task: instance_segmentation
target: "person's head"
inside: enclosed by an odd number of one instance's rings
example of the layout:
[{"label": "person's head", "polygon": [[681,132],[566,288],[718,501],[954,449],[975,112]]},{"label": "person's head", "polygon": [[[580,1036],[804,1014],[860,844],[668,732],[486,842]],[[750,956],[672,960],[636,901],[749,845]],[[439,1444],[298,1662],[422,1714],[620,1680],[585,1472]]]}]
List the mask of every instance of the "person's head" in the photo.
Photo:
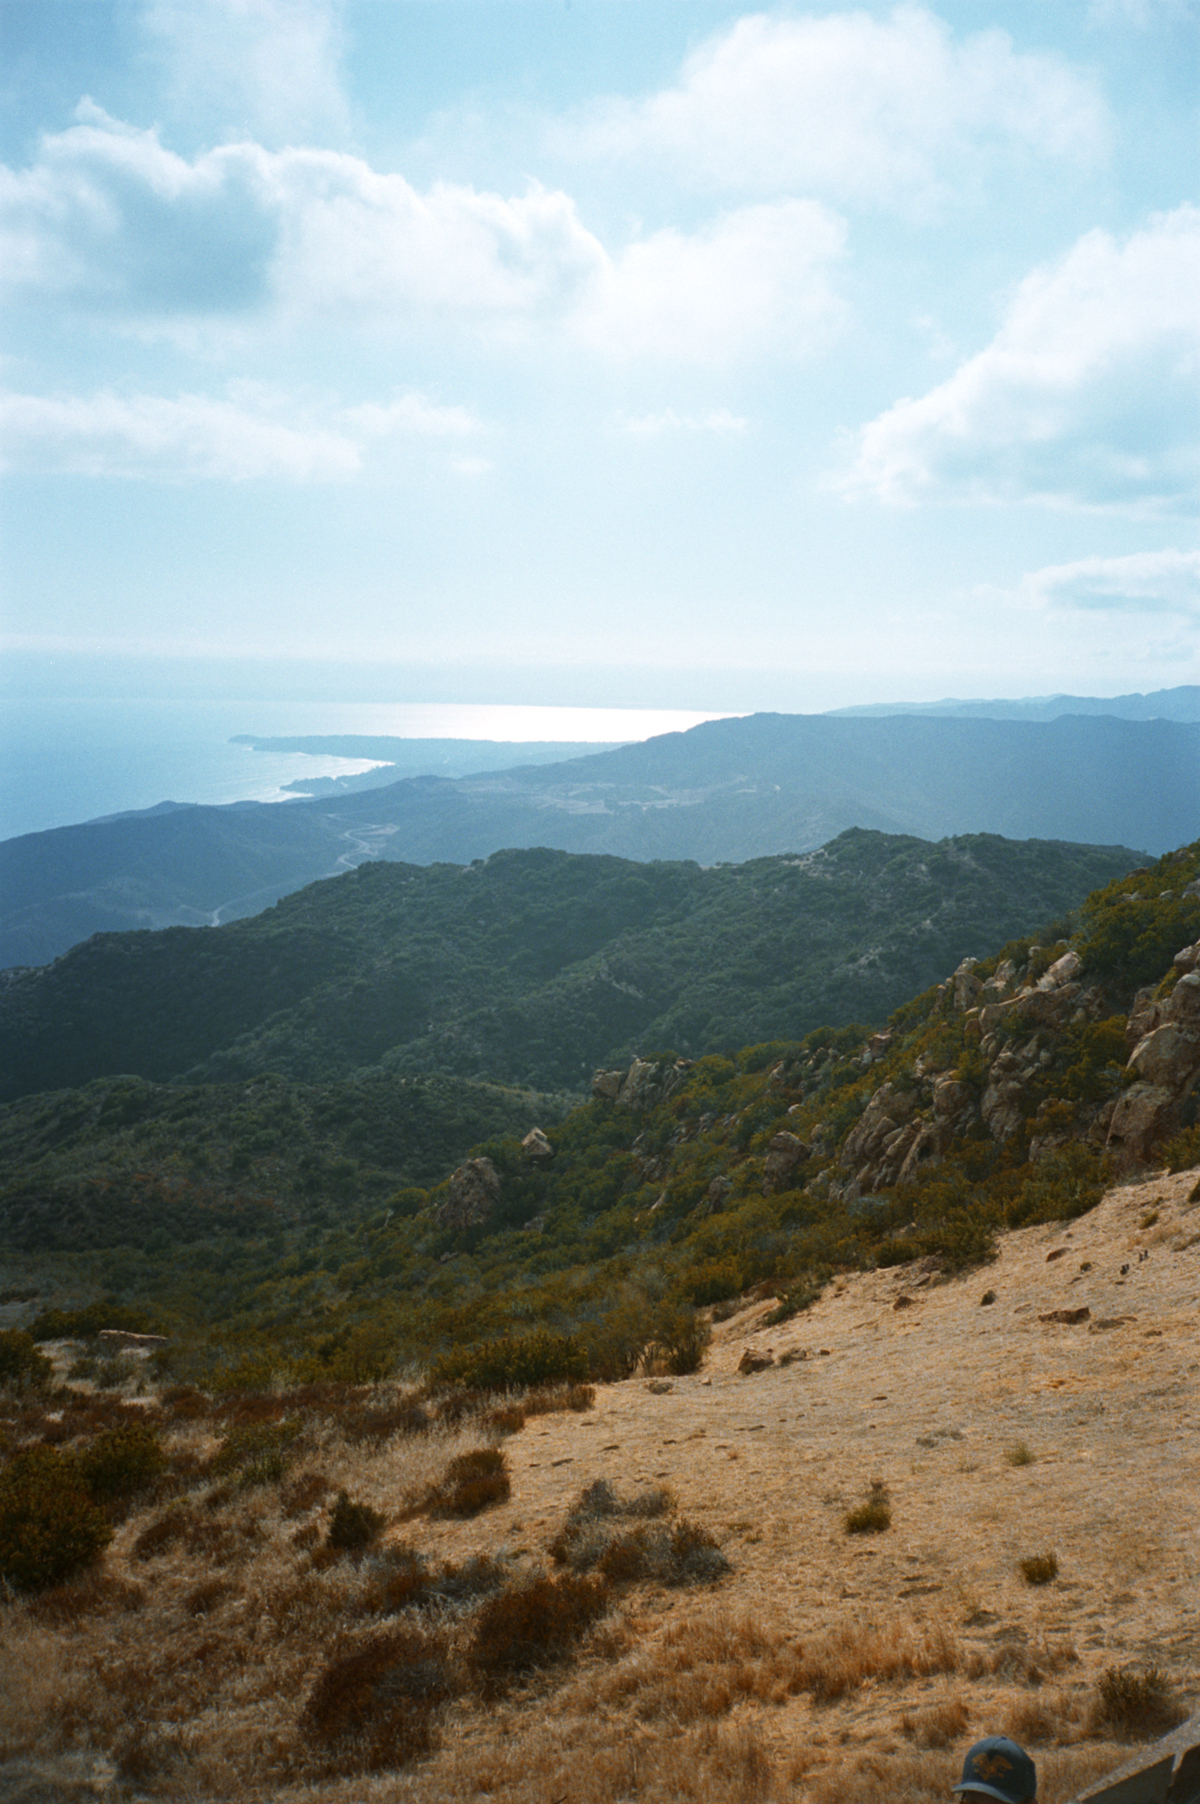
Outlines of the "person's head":
[{"label": "person's head", "polygon": [[965,1758],[961,1781],[952,1788],[963,1804],[984,1804],[990,1800],[998,1800],[1000,1804],[1036,1804],[1037,1777],[1034,1762],[1017,1744],[1007,1737],[994,1736],[974,1744]]}]

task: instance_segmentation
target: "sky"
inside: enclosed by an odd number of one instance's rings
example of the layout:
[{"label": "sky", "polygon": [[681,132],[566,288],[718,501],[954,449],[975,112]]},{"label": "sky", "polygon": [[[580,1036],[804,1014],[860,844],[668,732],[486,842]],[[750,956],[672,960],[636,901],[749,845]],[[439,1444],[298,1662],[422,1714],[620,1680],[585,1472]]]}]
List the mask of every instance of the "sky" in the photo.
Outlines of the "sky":
[{"label": "sky", "polygon": [[1199,17],[1192,0],[998,0],[741,8],[711,0],[0,0],[0,280],[3,284],[0,694],[141,694],[800,712],[874,701],[1145,691],[1200,681],[1200,560],[1195,519],[1200,338]]}]

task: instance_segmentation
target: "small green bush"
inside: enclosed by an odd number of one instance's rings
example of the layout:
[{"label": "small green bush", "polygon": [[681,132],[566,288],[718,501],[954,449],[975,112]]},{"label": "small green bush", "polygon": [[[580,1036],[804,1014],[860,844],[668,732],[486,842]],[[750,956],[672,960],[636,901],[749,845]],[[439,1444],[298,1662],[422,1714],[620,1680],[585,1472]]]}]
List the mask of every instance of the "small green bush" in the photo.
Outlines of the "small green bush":
[{"label": "small green bush", "polygon": [[1162,1156],[1170,1173],[1175,1173],[1192,1169],[1200,1164],[1200,1126],[1185,1129],[1168,1141],[1162,1149]]},{"label": "small green bush", "polygon": [[104,1514],[92,1496],[74,1458],[48,1446],[37,1445],[17,1453],[0,1473],[0,1577],[19,1590],[38,1591],[61,1583],[94,1562],[112,1540],[112,1532]]},{"label": "small green bush", "polygon": [[284,1476],[294,1443],[302,1431],[302,1423],[294,1418],[280,1421],[254,1422],[235,1429],[222,1443],[210,1461],[208,1471],[215,1476],[233,1476],[242,1487],[279,1483]]},{"label": "small green bush", "polygon": [[78,1457],[79,1470],[89,1490],[97,1501],[111,1502],[126,1498],[154,1483],[166,1470],[168,1461],[158,1437],[146,1423],[128,1422],[100,1434]]},{"label": "small green bush", "polygon": [[53,1366],[51,1360],[39,1350],[32,1336],[19,1329],[0,1330],[0,1387],[7,1387],[17,1391],[44,1387],[53,1378]]},{"label": "small green bush", "polygon": [[1024,1440],[1015,1442],[1005,1451],[1005,1459],[1007,1464],[1013,1467],[1024,1467],[1035,1463],[1036,1456]]},{"label": "small green bush", "polygon": [[574,1337],[540,1331],[526,1336],[487,1342],[476,1346],[451,1351],[435,1364],[431,1376],[437,1384],[460,1385],[484,1391],[510,1391],[553,1383],[585,1381],[589,1375],[587,1353]]},{"label": "small green bush", "polygon": [[347,1492],[343,1490],[338,1493],[331,1517],[325,1545],[339,1551],[356,1551],[365,1548],[376,1538],[386,1522],[386,1516],[365,1504],[351,1500]]},{"label": "small green bush", "polygon": [[847,1512],[845,1519],[846,1532],[852,1534],[878,1533],[886,1531],[891,1526],[891,1511],[888,1491],[880,1481],[873,1481],[869,1496],[863,1504]]},{"label": "small green bush", "polygon": [[1058,1576],[1059,1566],[1057,1556],[1053,1553],[1024,1557],[1019,1563],[1019,1569],[1024,1580],[1030,1586],[1042,1586],[1050,1583]]},{"label": "small green bush", "polygon": [[700,1369],[711,1337],[711,1327],[689,1304],[668,1313],[658,1324],[646,1353],[647,1369],[664,1369],[672,1375],[681,1376],[692,1374]]}]

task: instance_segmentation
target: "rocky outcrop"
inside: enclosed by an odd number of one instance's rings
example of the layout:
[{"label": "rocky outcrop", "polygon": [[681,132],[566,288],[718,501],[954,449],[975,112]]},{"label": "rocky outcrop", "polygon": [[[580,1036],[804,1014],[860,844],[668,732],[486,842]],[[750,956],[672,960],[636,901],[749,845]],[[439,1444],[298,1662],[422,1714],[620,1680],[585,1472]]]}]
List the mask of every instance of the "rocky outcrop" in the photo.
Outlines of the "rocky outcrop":
[{"label": "rocky outcrop", "polygon": [[534,1127],[523,1139],[521,1143],[524,1156],[533,1163],[546,1163],[554,1158],[554,1149],[542,1129]]},{"label": "rocky outcrop", "polygon": [[724,1207],[727,1200],[733,1189],[732,1179],[722,1174],[714,1177],[708,1186],[703,1201],[704,1213],[709,1214],[720,1212]]},{"label": "rocky outcrop", "polygon": [[591,1091],[594,1098],[612,1101],[631,1110],[639,1112],[653,1108],[671,1096],[684,1081],[692,1063],[688,1060],[664,1061],[645,1061],[635,1057],[627,1071],[597,1071],[593,1077]]},{"label": "rocky outcrop", "polygon": [[[1130,1015],[1129,1086],[1108,1103],[1043,1104],[1035,1116],[1029,1103],[1030,1086],[1052,1064],[1057,1037],[1069,1026],[1104,1020],[1112,1004],[1098,985],[1088,983],[1079,954],[1069,949],[1039,973],[1040,949],[1033,947],[1022,970],[1009,958],[982,980],[973,959],[965,959],[938,992],[935,1013],[960,1013],[968,1044],[976,1043],[985,1063],[983,1084],[967,1082],[957,1068],[941,1071],[928,1053],[917,1060],[908,1079],[882,1082],[839,1147],[830,1194],[848,1203],[910,1181],[925,1162],[946,1156],[965,1133],[981,1124],[1001,1146],[1031,1128],[1030,1159],[1042,1158],[1072,1138],[1087,1137],[1094,1146],[1105,1145],[1119,1171],[1147,1163],[1155,1146],[1178,1124],[1181,1104],[1200,1074],[1200,944],[1182,950],[1174,960],[1179,977],[1166,997],[1152,987],[1138,993]],[[764,1167],[764,1192],[777,1186],[772,1140]],[[820,1126],[811,1137],[822,1152]]]},{"label": "rocky outcrop", "polygon": [[764,1165],[763,1192],[768,1195],[790,1188],[797,1168],[811,1156],[812,1148],[794,1134],[782,1129],[774,1135],[769,1143]]},{"label": "rocky outcrop", "polygon": [[490,1158],[483,1156],[469,1160],[457,1168],[448,1181],[445,1199],[437,1210],[435,1218],[440,1227],[461,1231],[475,1226],[489,1218],[499,1201],[502,1188],[500,1175]]},{"label": "rocky outcrop", "polygon": [[1174,966],[1182,973],[1168,994],[1157,998],[1149,988],[1139,991],[1129,1017],[1128,1036],[1133,1043],[1127,1067],[1135,1079],[1117,1099],[1109,1120],[1106,1148],[1120,1171],[1148,1162],[1153,1147],[1177,1127],[1183,1103],[1200,1075],[1200,942],[1177,953]]}]

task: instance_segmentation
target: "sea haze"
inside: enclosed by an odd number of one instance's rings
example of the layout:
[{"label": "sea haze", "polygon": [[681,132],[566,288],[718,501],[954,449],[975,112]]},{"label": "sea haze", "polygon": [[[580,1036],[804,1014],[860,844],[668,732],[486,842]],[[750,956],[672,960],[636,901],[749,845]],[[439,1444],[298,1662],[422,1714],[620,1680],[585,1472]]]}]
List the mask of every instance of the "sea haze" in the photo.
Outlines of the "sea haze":
[{"label": "sea haze", "polygon": [[65,699],[5,699],[0,719],[0,840],[167,802],[219,804],[286,801],[290,784],[326,777],[349,776],[372,768],[379,761],[233,744],[236,735],[270,738],[351,735],[614,744],[687,728],[714,715],[685,711],[456,704],[363,704],[257,701]]}]

